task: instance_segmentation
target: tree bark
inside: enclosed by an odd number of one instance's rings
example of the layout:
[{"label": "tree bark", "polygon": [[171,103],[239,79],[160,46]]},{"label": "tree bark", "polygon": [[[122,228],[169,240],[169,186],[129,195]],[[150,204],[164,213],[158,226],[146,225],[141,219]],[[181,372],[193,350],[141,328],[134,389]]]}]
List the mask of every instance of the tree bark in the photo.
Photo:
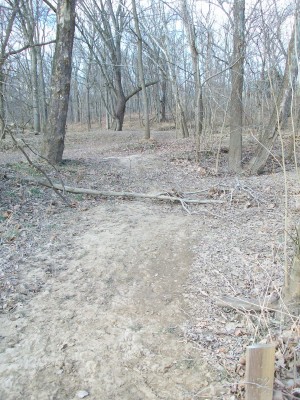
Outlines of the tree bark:
[{"label": "tree bark", "polygon": [[166,117],[166,102],[167,84],[167,80],[165,76],[164,75],[162,76],[161,87],[160,106],[159,122],[166,122],[167,118]]},{"label": "tree bark", "polygon": [[59,0],[57,7],[57,24],[56,45],[52,73],[50,109],[48,128],[44,135],[43,146],[43,154],[50,162],[55,164],[61,162],[63,156],[67,115],[69,99],[72,64],[72,54],[75,26],[75,10],[76,0]]},{"label": "tree bark", "polygon": [[115,116],[116,122],[116,131],[122,131],[123,127],[124,120],[126,107],[126,98],[124,94],[123,89],[120,93],[118,90],[118,96],[116,106]]},{"label": "tree bark", "polygon": [[242,154],[242,143],[243,121],[243,97],[244,63],[244,53],[245,41],[244,37],[245,33],[245,0],[234,0],[234,23],[233,46],[233,65],[231,71],[231,85],[232,85],[230,101],[230,134],[229,157],[229,169],[234,172],[240,172],[241,168]]}]

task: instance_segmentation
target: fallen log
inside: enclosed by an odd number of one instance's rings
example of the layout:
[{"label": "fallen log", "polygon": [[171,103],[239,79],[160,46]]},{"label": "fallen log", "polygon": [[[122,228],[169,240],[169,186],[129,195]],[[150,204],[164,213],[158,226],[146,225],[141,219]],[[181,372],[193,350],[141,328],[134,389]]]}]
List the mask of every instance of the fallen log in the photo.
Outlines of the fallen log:
[{"label": "fallen log", "polygon": [[280,310],[275,303],[267,303],[263,304],[259,303],[256,299],[244,299],[228,296],[221,296],[223,297],[217,299],[216,304],[221,307],[233,308],[234,309],[244,311],[259,311],[259,312],[263,310],[272,311],[278,311]]},{"label": "fallen log", "polygon": [[231,308],[239,312],[260,312],[264,311],[273,312],[291,317],[298,318],[298,315],[290,313],[283,301],[279,299],[275,301],[266,301],[264,304],[255,299],[246,299],[238,298],[226,295],[216,299],[216,305],[220,307],[227,308]]},{"label": "fallen log", "polygon": [[82,188],[68,186],[55,183],[50,184],[49,181],[32,177],[27,177],[25,178],[21,178],[21,180],[34,184],[38,184],[47,187],[65,192],[76,194],[84,194],[94,196],[112,197],[139,198],[151,199],[167,201],[174,202],[178,202],[182,204],[221,204],[224,202],[221,200],[207,199],[191,199],[165,194],[140,193],[134,192],[124,192],[104,191]]}]

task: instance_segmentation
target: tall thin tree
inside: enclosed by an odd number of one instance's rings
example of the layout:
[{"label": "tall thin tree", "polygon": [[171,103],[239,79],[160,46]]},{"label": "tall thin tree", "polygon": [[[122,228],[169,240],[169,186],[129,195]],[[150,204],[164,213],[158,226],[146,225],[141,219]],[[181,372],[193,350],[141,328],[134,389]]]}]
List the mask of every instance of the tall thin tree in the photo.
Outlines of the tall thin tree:
[{"label": "tall thin tree", "polygon": [[19,4],[19,0],[15,0],[11,1],[8,1],[8,7],[6,8],[6,12],[2,12],[2,17],[4,16],[4,20],[2,19],[1,23],[6,26],[2,27],[3,34],[1,35],[0,44],[0,134],[2,139],[6,138],[5,137],[6,112],[5,101],[5,83],[6,79],[5,70],[5,64],[10,54],[11,54],[8,50],[8,46],[11,34],[12,34],[14,23],[17,15]]},{"label": "tall thin tree", "polygon": [[230,101],[230,135],[229,158],[229,167],[231,171],[238,172],[241,170],[242,152],[243,115],[243,92],[244,70],[244,59],[245,37],[245,0],[234,0],[233,10],[234,18],[233,49],[233,65],[231,71],[231,85],[232,85]]},{"label": "tall thin tree", "polygon": [[140,30],[138,14],[137,15],[136,1],[132,0],[132,8],[135,28],[135,32],[137,37],[138,57],[138,69],[139,79],[140,85],[142,89],[143,103],[144,110],[145,128],[145,139],[150,139],[150,129],[149,110],[149,106],[146,88],[145,78],[144,74],[143,55],[143,44],[141,32]]},{"label": "tall thin tree", "polygon": [[192,15],[192,10],[188,10],[188,6],[186,0],[181,0],[181,8],[183,21],[185,28],[187,32],[188,41],[191,53],[192,59],[193,72],[195,89],[195,97],[194,101],[195,113],[195,123],[196,145],[196,156],[198,163],[200,159],[200,138],[202,133],[203,127],[203,97],[199,61],[199,52],[197,47],[196,38],[196,31]]}]

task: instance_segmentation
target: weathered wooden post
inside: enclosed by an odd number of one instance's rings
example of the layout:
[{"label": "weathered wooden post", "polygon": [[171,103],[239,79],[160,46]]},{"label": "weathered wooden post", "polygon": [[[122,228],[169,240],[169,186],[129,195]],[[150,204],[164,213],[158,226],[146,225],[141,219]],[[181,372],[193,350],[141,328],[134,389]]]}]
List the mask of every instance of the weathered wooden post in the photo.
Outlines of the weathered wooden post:
[{"label": "weathered wooden post", "polygon": [[272,400],[273,394],[273,389],[275,365],[275,344],[256,344],[247,347],[246,358],[246,380],[245,384],[246,392],[246,400]]}]

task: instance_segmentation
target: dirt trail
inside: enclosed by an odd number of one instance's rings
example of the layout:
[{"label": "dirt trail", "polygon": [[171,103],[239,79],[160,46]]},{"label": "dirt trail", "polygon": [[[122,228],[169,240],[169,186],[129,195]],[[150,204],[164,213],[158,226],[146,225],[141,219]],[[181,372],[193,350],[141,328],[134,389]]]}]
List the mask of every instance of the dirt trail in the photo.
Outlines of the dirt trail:
[{"label": "dirt trail", "polygon": [[[89,400],[141,400],[162,399],[169,400],[232,399],[243,398],[243,380],[245,347],[249,344],[274,337],[281,344],[282,332],[290,332],[289,344],[300,342],[295,330],[287,324],[287,331],[269,314],[251,315],[221,308],[216,305],[217,298],[224,295],[258,300],[263,305],[267,299],[280,294],[284,278],[285,257],[284,253],[286,206],[284,182],[288,182],[289,224],[287,231],[293,233],[293,226],[299,219],[299,181],[291,165],[287,176],[283,176],[279,166],[271,160],[266,175],[235,177],[227,173],[227,152],[220,152],[219,174],[215,175],[215,156],[219,150],[204,152],[201,166],[189,159],[194,153],[194,139],[174,140],[174,132],[156,132],[152,141],[142,141],[142,132],[105,132],[95,128],[92,132],[72,131],[68,136],[64,163],[59,168],[66,185],[114,191],[182,193],[224,201],[217,205],[189,205],[190,216],[179,205],[150,201],[93,198],[77,195],[68,197],[77,207],[68,210],[51,190],[28,185],[19,180],[19,176],[35,173],[15,150],[0,152],[0,246],[0,400],[75,400],[84,395]],[[294,375],[293,349],[285,354],[285,368],[281,362],[276,377],[282,381]],[[36,148],[38,137],[28,134],[25,139]],[[287,244],[288,255],[293,256],[292,235]],[[288,394],[292,387],[286,386]]]},{"label": "dirt trail", "polygon": [[[2,315],[0,326],[1,345],[0,350],[0,398],[5,400],[16,399],[50,399],[65,400],[78,398],[80,389],[89,392],[88,399],[102,400],[123,399],[191,399],[212,380],[209,369],[193,346],[184,340],[181,327],[186,319],[186,305],[184,300],[185,286],[193,259],[192,246],[196,243],[195,216],[187,216],[179,211],[172,214],[164,213],[159,206],[136,202],[112,202],[103,204],[85,213],[85,234],[75,237],[65,255],[58,255],[50,260],[51,254],[45,254],[45,263],[50,262],[59,270],[61,262],[65,262],[63,271],[48,279],[42,291],[28,303],[10,315]],[[74,235],[76,232],[76,224],[74,220]]]}]

